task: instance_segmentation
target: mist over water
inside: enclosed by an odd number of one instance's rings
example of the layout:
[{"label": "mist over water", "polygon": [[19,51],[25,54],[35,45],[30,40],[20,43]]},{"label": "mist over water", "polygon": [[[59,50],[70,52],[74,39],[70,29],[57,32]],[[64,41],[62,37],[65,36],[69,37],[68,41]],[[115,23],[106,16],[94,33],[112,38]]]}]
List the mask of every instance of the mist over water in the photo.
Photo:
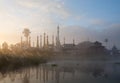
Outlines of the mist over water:
[{"label": "mist over water", "polygon": [[66,61],[66,62],[63,63],[59,62],[60,63],[55,65],[52,63],[42,64],[37,67],[32,67],[19,70],[13,72],[5,73],[1,73],[0,78],[0,83],[7,83],[5,82],[14,83],[78,83],[82,82],[87,83],[119,83],[120,81],[120,73],[119,68],[120,70],[120,65],[110,62],[92,61],[76,61],[71,63]]}]

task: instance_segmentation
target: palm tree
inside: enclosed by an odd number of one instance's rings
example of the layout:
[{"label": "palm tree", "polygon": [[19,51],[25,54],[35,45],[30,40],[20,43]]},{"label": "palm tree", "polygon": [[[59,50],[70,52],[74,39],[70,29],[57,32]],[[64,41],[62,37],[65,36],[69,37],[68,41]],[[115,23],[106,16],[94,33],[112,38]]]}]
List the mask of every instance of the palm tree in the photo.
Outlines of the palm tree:
[{"label": "palm tree", "polygon": [[26,38],[26,42],[28,45],[28,39],[31,32],[30,31],[28,28],[24,28],[23,33]]}]

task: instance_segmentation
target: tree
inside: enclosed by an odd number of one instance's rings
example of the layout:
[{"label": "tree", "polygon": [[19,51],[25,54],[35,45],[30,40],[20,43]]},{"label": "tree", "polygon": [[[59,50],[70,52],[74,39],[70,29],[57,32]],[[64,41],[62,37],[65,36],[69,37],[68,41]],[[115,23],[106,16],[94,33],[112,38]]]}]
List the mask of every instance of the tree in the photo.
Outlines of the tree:
[{"label": "tree", "polygon": [[4,54],[8,54],[9,52],[8,45],[5,41],[3,44],[2,42],[2,51]]},{"label": "tree", "polygon": [[28,28],[25,28],[23,31],[23,33],[26,38],[26,42],[28,45],[28,39],[31,32],[30,31]]},{"label": "tree", "polygon": [[8,50],[8,45],[5,41],[2,45],[2,49],[4,50]]}]

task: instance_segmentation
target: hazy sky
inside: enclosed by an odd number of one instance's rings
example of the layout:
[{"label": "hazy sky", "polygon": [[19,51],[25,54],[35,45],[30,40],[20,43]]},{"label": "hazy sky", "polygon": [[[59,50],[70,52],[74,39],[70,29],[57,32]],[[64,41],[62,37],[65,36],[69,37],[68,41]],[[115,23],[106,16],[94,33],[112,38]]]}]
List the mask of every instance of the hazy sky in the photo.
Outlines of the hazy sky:
[{"label": "hazy sky", "polygon": [[[44,32],[48,33],[50,38],[51,38],[52,35],[56,35],[56,28],[59,23],[60,27],[60,31],[61,30],[60,34],[61,42],[63,42],[63,37],[66,37],[66,42],[70,43],[74,37],[76,39],[76,43],[86,40],[96,41],[97,40],[103,42],[105,38],[109,38],[109,44],[113,45],[116,44],[120,44],[120,37],[119,39],[120,33],[120,0],[0,0],[0,43],[4,42],[5,41],[9,43],[9,44],[14,43],[16,43],[20,41],[20,37],[24,28],[29,28],[31,32],[32,41],[36,41],[36,36],[44,33]],[[120,45],[117,46],[120,47]]]}]

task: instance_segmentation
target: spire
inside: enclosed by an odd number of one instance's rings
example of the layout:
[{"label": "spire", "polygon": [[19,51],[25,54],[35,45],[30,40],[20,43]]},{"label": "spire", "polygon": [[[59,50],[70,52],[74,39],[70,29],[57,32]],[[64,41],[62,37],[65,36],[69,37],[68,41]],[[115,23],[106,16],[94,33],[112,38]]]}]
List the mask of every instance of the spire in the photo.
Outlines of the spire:
[{"label": "spire", "polygon": [[31,37],[29,37],[29,47],[31,47]]},{"label": "spire", "polygon": [[57,47],[57,37],[55,37],[56,42],[55,40],[55,43]]},{"label": "spire", "polygon": [[21,49],[23,44],[22,36],[21,37]]},{"label": "spire", "polygon": [[40,35],[40,48],[42,48],[42,35]]},{"label": "spire", "polygon": [[37,36],[37,44],[36,45],[38,49],[39,47],[39,36]]},{"label": "spire", "polygon": [[64,36],[64,43],[65,45],[65,41],[66,41]]},{"label": "spire", "polygon": [[33,48],[34,46],[34,41],[33,43]]},{"label": "spire", "polygon": [[52,44],[54,47],[54,34],[52,37]]},{"label": "spire", "polygon": [[47,47],[49,45],[49,41],[48,36],[47,34]]},{"label": "spire", "polygon": [[44,33],[44,48],[46,45],[46,33]]},{"label": "spire", "polygon": [[57,31],[57,35],[59,41],[59,26],[58,24]]},{"label": "spire", "polygon": [[56,41],[56,45],[59,49],[60,46],[60,42],[59,35],[59,25],[57,28],[57,36]]},{"label": "spire", "polygon": [[73,37],[73,45],[75,45],[75,41]]}]

